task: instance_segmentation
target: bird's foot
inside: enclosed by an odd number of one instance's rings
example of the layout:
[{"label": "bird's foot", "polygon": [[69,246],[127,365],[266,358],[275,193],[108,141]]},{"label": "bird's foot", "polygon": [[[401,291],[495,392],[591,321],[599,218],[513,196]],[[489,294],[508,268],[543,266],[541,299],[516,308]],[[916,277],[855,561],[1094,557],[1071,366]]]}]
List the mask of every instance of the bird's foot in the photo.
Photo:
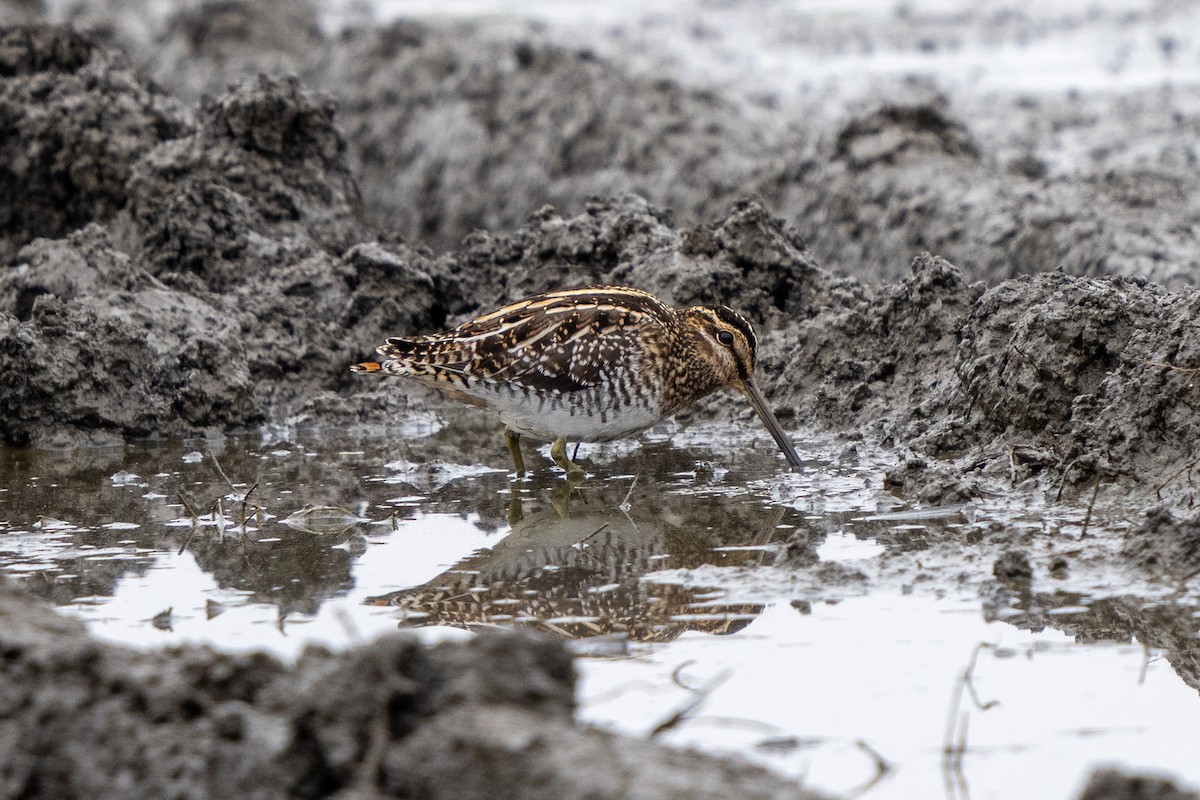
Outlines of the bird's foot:
[{"label": "bird's foot", "polygon": [[520,436],[521,435],[505,427],[504,435],[507,448],[514,465],[516,479],[520,479],[526,474],[525,466],[520,446]]},{"label": "bird's foot", "polygon": [[553,462],[565,471],[567,480],[573,482],[581,482],[584,478],[584,469],[578,464],[570,460],[566,454],[566,441],[564,437],[559,437],[553,443],[551,447],[550,454]]}]

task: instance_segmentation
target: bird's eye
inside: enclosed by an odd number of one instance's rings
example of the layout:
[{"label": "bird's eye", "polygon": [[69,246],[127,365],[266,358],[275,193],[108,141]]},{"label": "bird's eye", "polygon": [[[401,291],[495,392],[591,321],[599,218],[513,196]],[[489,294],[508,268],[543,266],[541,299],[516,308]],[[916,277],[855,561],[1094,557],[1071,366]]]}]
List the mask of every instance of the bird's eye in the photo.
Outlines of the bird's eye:
[{"label": "bird's eye", "polygon": [[732,346],[734,342],[734,335],[729,331],[723,330],[718,332],[716,338],[722,344],[728,346]]}]

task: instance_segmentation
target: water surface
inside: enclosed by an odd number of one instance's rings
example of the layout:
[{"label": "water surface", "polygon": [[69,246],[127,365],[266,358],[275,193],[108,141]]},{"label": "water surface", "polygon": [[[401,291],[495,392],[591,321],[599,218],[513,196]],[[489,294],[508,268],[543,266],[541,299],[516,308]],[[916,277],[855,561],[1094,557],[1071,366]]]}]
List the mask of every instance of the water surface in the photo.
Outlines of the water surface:
[{"label": "water surface", "polygon": [[[1111,555],[1129,523],[1118,506],[1094,509],[1087,539],[1079,539],[1087,498],[1052,506],[1035,497],[1003,497],[950,508],[924,509],[882,488],[888,456],[854,443],[801,443],[810,464],[799,474],[788,474],[769,440],[724,426],[661,430],[644,440],[582,450],[591,477],[575,488],[532,452],[533,478],[514,482],[494,430],[469,421],[358,435],[277,431],[268,436],[139,444],[115,450],[62,453],[0,450],[0,569],[109,640],[144,647],[195,641],[230,650],[264,649],[290,659],[311,642],[342,646],[404,627],[431,641],[493,627],[521,626],[570,640],[582,651],[581,717],[615,729],[748,757],[837,792],[867,788],[868,797],[1069,797],[1088,770],[1101,762],[1162,769],[1180,778],[1200,780],[1197,613],[1194,598],[1175,587],[1156,586],[1115,565]],[[991,580],[992,562],[1015,543],[1036,563],[1031,585],[1004,587]],[[1057,558],[1071,567],[1049,576],[1044,566]]]}]

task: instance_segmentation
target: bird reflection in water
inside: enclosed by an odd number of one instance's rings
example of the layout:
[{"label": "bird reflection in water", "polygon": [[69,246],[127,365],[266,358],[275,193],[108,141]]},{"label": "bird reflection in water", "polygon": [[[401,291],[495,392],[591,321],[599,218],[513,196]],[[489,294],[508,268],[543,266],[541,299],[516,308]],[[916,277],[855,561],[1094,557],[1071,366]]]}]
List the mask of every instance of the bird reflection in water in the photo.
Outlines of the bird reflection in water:
[{"label": "bird reflection in water", "polygon": [[[644,575],[660,570],[693,568],[708,564],[727,566],[772,563],[777,550],[771,546],[784,509],[764,507],[760,500],[749,496],[672,494],[644,479],[631,486],[629,480],[598,485],[511,484],[515,502],[509,513],[511,533],[494,547],[480,550],[425,584],[369,599],[368,603],[397,606],[406,613],[400,627],[450,626],[471,629],[493,626],[527,627],[574,639],[622,633],[634,641],[668,641],[689,630],[725,635],[742,629],[763,610],[760,604],[721,603],[719,591],[642,581]],[[531,497],[521,498],[522,485]]]}]

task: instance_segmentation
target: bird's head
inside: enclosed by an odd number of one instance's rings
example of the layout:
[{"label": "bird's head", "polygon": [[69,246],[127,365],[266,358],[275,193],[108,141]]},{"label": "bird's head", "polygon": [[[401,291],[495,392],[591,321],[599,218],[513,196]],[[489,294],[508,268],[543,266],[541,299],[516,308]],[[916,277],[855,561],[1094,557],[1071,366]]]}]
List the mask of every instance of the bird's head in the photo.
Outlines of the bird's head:
[{"label": "bird's head", "polygon": [[700,355],[707,363],[720,385],[734,388],[743,393],[793,468],[800,468],[801,462],[795,449],[754,380],[754,372],[757,354],[757,339],[753,327],[747,319],[726,306],[693,306],[684,312],[685,323],[694,331]]},{"label": "bird's head", "polygon": [[753,375],[757,353],[757,338],[750,322],[727,306],[694,306],[685,311],[685,322],[694,330],[699,346],[699,353],[722,386],[733,386],[738,389],[740,383]]}]

